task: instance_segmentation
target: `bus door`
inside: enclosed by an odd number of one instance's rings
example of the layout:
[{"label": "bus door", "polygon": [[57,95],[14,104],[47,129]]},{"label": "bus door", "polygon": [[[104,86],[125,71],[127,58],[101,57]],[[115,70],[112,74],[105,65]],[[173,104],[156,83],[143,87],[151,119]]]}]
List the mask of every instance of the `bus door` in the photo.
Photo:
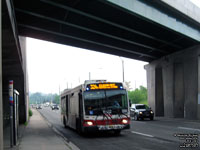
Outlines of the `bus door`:
[{"label": "bus door", "polygon": [[80,133],[82,130],[82,126],[81,126],[83,122],[83,109],[82,96],[82,92],[79,92],[78,97],[78,108],[79,106],[78,113],[78,117],[76,119],[76,130]]},{"label": "bus door", "polygon": [[65,120],[66,118],[66,124],[68,121],[69,109],[68,107],[69,103],[69,99],[67,94],[66,97],[66,115]]},{"label": "bus door", "polygon": [[82,96],[82,92],[80,92],[79,95],[79,118],[82,119],[83,117],[83,107]]}]

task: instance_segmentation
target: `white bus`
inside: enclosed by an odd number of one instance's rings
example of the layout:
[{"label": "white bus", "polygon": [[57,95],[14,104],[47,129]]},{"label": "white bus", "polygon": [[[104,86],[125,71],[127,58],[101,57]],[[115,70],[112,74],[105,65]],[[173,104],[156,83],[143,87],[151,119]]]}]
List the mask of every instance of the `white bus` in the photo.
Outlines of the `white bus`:
[{"label": "white bus", "polygon": [[74,129],[81,133],[95,131],[104,131],[109,130],[114,131],[115,134],[120,134],[121,130],[130,128],[130,117],[129,104],[127,92],[123,83],[117,82],[107,82],[104,80],[89,80],[75,88],[71,89],[64,90],[61,94],[61,119],[64,125]]}]

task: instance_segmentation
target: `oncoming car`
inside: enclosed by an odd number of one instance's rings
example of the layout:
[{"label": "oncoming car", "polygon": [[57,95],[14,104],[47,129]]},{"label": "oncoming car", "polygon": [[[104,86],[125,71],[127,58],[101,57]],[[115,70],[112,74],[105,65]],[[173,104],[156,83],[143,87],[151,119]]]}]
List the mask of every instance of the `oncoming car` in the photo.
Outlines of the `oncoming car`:
[{"label": "oncoming car", "polygon": [[54,109],[59,110],[59,106],[55,104],[51,106],[52,110],[56,110]]},{"label": "oncoming car", "polygon": [[139,120],[139,119],[143,120],[145,118],[150,118],[148,119],[153,120],[154,118],[154,113],[151,109],[151,108],[143,104],[132,104],[130,110],[131,117],[135,118],[133,119],[135,120]]}]

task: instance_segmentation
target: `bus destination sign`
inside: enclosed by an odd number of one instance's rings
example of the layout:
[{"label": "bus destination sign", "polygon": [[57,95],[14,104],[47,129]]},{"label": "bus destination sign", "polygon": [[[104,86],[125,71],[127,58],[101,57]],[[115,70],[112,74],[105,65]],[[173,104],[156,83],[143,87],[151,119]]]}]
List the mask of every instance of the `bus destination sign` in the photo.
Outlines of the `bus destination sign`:
[{"label": "bus destination sign", "polygon": [[110,89],[122,89],[123,88],[121,83],[116,84],[118,83],[99,83],[97,84],[89,84],[87,87],[88,89],[93,90]]}]

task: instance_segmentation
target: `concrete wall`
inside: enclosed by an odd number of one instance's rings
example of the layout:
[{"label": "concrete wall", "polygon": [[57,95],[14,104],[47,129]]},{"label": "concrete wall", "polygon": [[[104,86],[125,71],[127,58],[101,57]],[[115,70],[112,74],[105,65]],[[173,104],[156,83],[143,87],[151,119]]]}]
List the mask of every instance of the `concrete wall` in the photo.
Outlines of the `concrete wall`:
[{"label": "concrete wall", "polygon": [[24,88],[23,86],[24,90],[24,99],[25,115],[26,121],[28,121],[28,117],[29,101],[29,93],[28,78],[27,63],[27,58],[26,43],[26,37],[20,36],[19,35],[19,39],[21,50],[22,58],[23,62],[22,63],[24,75]]},{"label": "concrete wall", "polygon": [[19,98],[19,115],[20,123],[25,123],[28,119],[28,115],[27,117],[28,111],[28,104],[26,100],[26,93],[28,93],[26,89],[27,89],[25,85],[27,82],[26,83],[26,78],[27,74],[25,74],[26,72],[26,42],[25,38],[19,38],[16,31],[15,24],[13,17],[11,12],[13,12],[11,5],[9,5],[9,1],[1,1],[3,6],[1,7],[4,15],[1,15],[2,19],[3,17],[4,22],[1,22],[2,27],[0,29],[2,29],[1,33],[0,34],[2,41],[0,48],[0,150],[4,150],[2,148],[9,149],[10,145],[10,122],[9,118],[10,114],[10,108],[8,94],[8,86],[9,80],[13,80],[14,82],[14,88],[20,93]]},{"label": "concrete wall", "polygon": [[197,108],[198,112],[197,113],[197,118],[200,119],[200,56],[198,56],[198,101]]},{"label": "concrete wall", "polygon": [[[0,40],[0,150],[3,150],[3,106],[2,91],[3,91],[2,88],[2,42],[1,44],[2,40]],[[2,39],[2,4],[0,0],[0,39]]]},{"label": "concrete wall", "polygon": [[[200,104],[198,104],[198,90],[200,94],[200,90],[200,75],[200,46],[198,46],[191,48],[187,49],[181,52],[178,52],[155,61],[145,66],[147,73],[148,100],[149,105],[154,109],[156,116],[159,116],[162,111],[164,112],[164,116],[169,117],[174,117],[192,119],[200,119]],[[156,73],[158,69],[162,71],[162,78]],[[162,108],[162,99],[163,97],[164,105],[163,110],[159,110]],[[159,95],[155,90],[159,89]]]}]

